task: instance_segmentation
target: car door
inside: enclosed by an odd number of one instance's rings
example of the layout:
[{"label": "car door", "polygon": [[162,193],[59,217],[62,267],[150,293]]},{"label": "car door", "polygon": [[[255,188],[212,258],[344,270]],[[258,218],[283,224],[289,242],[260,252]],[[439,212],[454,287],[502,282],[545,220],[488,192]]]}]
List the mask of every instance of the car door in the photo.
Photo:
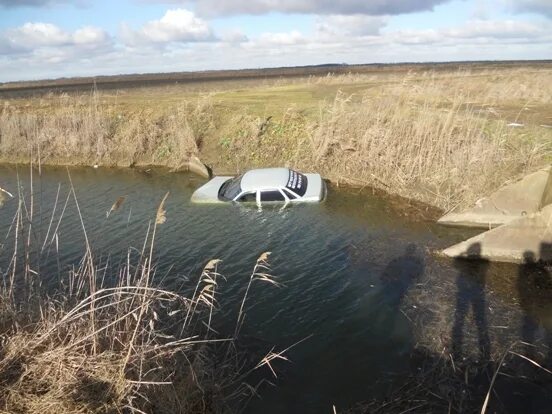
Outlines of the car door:
[{"label": "car door", "polygon": [[257,202],[258,198],[258,191],[251,191],[247,192],[243,192],[238,195],[233,201],[238,202]]},{"label": "car door", "polygon": [[287,204],[289,201],[289,199],[285,193],[279,189],[266,189],[260,191],[260,196],[258,201],[260,204],[278,202]]}]

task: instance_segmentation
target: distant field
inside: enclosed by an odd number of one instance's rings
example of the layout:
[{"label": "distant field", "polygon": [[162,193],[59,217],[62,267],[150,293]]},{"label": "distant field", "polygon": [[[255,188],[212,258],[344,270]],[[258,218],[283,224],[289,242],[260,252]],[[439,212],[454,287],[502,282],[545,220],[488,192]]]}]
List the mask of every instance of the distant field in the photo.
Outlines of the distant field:
[{"label": "distant field", "polygon": [[40,156],[42,162],[55,164],[160,165],[181,168],[190,156],[197,155],[217,172],[236,172],[256,166],[288,165],[305,170],[317,170],[333,181],[378,188],[447,209],[455,205],[474,201],[506,180],[552,161],[552,62],[510,62],[501,64],[488,63],[419,65],[331,66],[303,68],[151,75],[98,78],[95,86],[82,79],[1,85],[0,158],[5,161],[23,161]]},{"label": "distant field", "polygon": [[[377,87],[388,86],[404,81],[406,76],[409,83],[423,82],[431,72],[434,78],[443,81],[461,73],[460,81],[483,82],[503,81],[502,76],[507,74],[522,73],[526,75],[542,73],[552,69],[552,61],[520,62],[509,62],[484,62],[462,63],[375,65],[328,65],[308,67],[226,71],[108,76],[93,78],[68,78],[39,81],[0,83],[0,98],[35,108],[37,103],[43,107],[45,100],[61,95],[80,96],[97,91],[103,104],[137,107],[165,107],[181,103],[183,99],[193,99],[199,94],[210,94],[220,105],[234,107],[240,105],[255,113],[275,112],[292,104],[301,110],[315,111],[321,101],[332,100],[337,92],[359,96]],[[502,116],[518,116],[520,91],[510,90],[512,97],[502,96]],[[550,107],[534,107],[533,102],[526,102],[532,108],[519,115],[537,122],[546,122]]]},{"label": "distant field", "polygon": [[[50,92],[84,92],[95,88],[100,90],[124,89],[181,84],[193,85],[190,88],[195,88],[194,83],[214,83],[214,88],[229,81],[257,81],[263,79],[278,79],[346,74],[368,74],[391,73],[398,74],[413,71],[441,71],[470,70],[474,71],[498,68],[502,69],[506,68],[547,67],[552,61],[543,60],[541,61],[498,61],[425,63],[373,64],[355,65],[331,64],[312,66],[271,68],[260,69],[225,70],[192,72],[154,73],[51,79],[0,83],[0,95],[15,97],[19,95],[33,95]],[[206,84],[199,87],[205,88]]]}]

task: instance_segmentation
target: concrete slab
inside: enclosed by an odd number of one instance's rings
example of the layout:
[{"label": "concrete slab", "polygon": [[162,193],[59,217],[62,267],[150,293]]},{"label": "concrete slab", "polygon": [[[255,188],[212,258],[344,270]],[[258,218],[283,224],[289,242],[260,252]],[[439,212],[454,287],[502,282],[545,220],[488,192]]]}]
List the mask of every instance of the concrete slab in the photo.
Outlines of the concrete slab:
[{"label": "concrete slab", "polygon": [[441,224],[455,226],[463,226],[487,228],[493,228],[510,222],[524,216],[537,212],[545,205],[552,203],[552,167],[547,167],[513,182],[505,185],[491,195],[478,201],[474,207],[458,212],[450,212],[437,221]]},{"label": "concrete slab", "polygon": [[192,156],[188,162],[187,165],[188,172],[189,171],[198,175],[205,178],[211,178],[211,175],[212,177],[211,171],[208,166],[207,166],[197,157],[196,156]]},{"label": "concrete slab", "polygon": [[545,186],[541,202],[541,206],[539,207],[543,208],[545,206],[552,204],[552,168],[551,168],[548,180]]},{"label": "concrete slab", "polygon": [[529,256],[537,260],[552,263],[552,204],[545,207],[539,212],[514,220],[509,223],[483,233],[446,249],[442,251],[443,255],[454,258],[459,257],[474,258],[472,252],[476,251],[478,257],[492,261],[523,263]]}]

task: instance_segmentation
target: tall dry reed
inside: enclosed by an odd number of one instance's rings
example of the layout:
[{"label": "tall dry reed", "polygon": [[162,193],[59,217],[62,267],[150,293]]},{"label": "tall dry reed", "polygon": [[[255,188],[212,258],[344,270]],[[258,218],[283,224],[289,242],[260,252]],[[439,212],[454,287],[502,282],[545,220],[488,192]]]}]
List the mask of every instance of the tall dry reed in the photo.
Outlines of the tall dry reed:
[{"label": "tall dry reed", "polygon": [[[122,267],[109,267],[98,258],[88,236],[74,188],[71,183],[67,198],[57,196],[50,220],[45,221],[47,227],[37,232],[38,220],[33,213],[33,195],[19,193],[17,212],[1,248],[0,325],[0,413],[103,413],[107,412],[206,413],[239,408],[260,384],[247,384],[250,372],[267,365],[273,370],[270,360],[256,364],[236,350],[237,335],[220,336],[211,326],[219,313],[218,299],[224,279],[219,272],[219,260],[211,260],[204,268],[191,297],[166,289],[156,281],[155,239],[163,236],[162,229],[167,219],[165,205],[170,200],[167,192],[152,218],[141,251],[130,248]],[[59,224],[68,213],[80,218],[84,237],[83,256],[53,284],[55,278],[46,264],[50,248],[56,249]],[[259,274],[260,266],[268,267],[267,254],[262,254],[255,266],[254,277],[272,280],[268,273]],[[105,217],[107,227],[111,216],[117,214],[124,200],[120,196]],[[241,323],[245,310],[245,294],[240,311]]]},{"label": "tall dry reed", "polygon": [[197,155],[205,135],[213,127],[212,113],[209,99],[198,99],[192,103],[185,101],[160,113],[155,107],[123,110],[116,105],[103,104],[93,95],[88,96],[52,98],[48,106],[43,108],[39,106],[29,109],[12,106],[6,106],[0,109],[0,159],[5,162],[29,162],[31,157],[37,163],[39,159],[44,164],[121,166],[136,165],[160,165],[175,168],[183,167],[192,155]]},{"label": "tall dry reed", "polygon": [[[407,73],[355,74],[319,77],[290,81],[293,88],[304,87],[313,93],[329,87],[354,93],[339,92],[330,100],[320,99],[317,113],[291,101],[288,106],[261,116],[240,100],[233,102],[232,93],[225,91],[220,98],[216,93],[157,105],[155,92],[150,96],[151,104],[144,104],[136,93],[123,104],[101,93],[84,96],[54,96],[31,100],[25,105],[8,101],[0,111],[0,161],[28,161],[30,153],[34,159],[51,164],[158,165],[176,168],[184,166],[191,156],[197,156],[209,163],[215,172],[239,172],[253,167],[286,166],[320,172],[334,182],[374,187],[447,210],[456,206],[469,204],[493,191],[506,181],[552,162],[552,129],[541,122],[549,122],[545,116],[552,101],[552,74],[548,68],[501,69],[500,70],[412,71]],[[516,121],[535,110],[538,120],[521,128],[508,127],[509,121]],[[264,100],[262,89],[252,87],[253,96]],[[266,90],[266,99],[270,100],[273,89]],[[285,93],[285,89],[275,89],[278,94]]]},{"label": "tall dry reed", "polygon": [[[469,204],[488,194],[507,181],[536,169],[552,161],[552,135],[550,129],[535,125],[528,125],[521,129],[510,127],[508,122],[491,116],[488,103],[510,103],[493,85],[485,87],[477,94],[469,83],[473,75],[461,73],[456,77],[441,78],[436,76],[420,77],[406,76],[401,83],[356,94],[338,93],[333,101],[321,104],[318,117],[314,120],[291,108],[276,120],[271,120],[267,128],[261,129],[264,120],[253,116],[237,115],[232,122],[234,129],[226,134],[231,138],[223,142],[225,161],[239,170],[244,167],[287,165],[304,170],[318,171],[334,182],[374,187],[447,210],[456,206]],[[551,101],[548,95],[537,89],[544,77],[540,77],[521,90],[516,99],[526,98],[541,105]],[[511,87],[513,82],[508,79],[503,82]],[[550,85],[542,87],[546,92]]]},{"label": "tall dry reed", "polygon": [[430,101],[413,101],[408,93],[394,96],[365,97],[360,105],[351,104],[346,96],[339,95],[331,107],[327,108],[318,126],[312,136],[313,165],[326,172],[334,180],[374,186],[392,193],[412,198],[446,209],[461,203],[469,203],[487,194],[509,179],[542,165],[552,152],[552,144],[544,142],[521,139],[516,131],[507,127],[506,123],[491,121],[483,117],[473,109],[464,108],[464,99],[460,95],[446,108],[440,108],[440,104]]}]

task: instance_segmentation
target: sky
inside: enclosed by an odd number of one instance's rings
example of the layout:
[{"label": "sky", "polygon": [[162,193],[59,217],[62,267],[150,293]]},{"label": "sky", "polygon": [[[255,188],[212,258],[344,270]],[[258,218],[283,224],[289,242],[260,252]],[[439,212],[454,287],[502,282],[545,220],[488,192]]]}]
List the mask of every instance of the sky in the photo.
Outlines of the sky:
[{"label": "sky", "polygon": [[382,63],[444,61],[552,59],[552,0],[110,0],[0,0],[0,82],[80,76],[312,65],[330,63]]}]

